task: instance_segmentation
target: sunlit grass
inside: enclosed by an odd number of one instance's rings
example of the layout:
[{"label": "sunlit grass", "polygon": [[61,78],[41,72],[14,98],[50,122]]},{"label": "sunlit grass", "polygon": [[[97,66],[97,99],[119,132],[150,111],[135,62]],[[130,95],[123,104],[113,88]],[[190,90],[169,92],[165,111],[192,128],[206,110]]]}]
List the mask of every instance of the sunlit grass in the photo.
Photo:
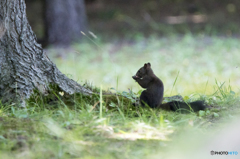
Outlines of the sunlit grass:
[{"label": "sunlit grass", "polygon": [[[83,101],[75,101],[75,107],[69,107],[59,98],[59,103],[57,108],[52,108],[50,104],[47,108],[43,107],[44,101],[36,103],[30,102],[26,109],[22,109],[16,108],[10,105],[6,107],[1,104],[0,113],[0,158],[11,158],[84,158],[149,158],[163,156],[175,156],[172,151],[172,146],[181,147],[186,144],[184,141],[189,140],[197,135],[192,146],[199,148],[200,139],[206,141],[205,137],[214,134],[220,129],[219,125],[225,123],[239,115],[239,97],[229,88],[218,84],[214,95],[204,98],[209,105],[218,105],[222,110],[212,110],[199,113],[181,114],[162,110],[158,110],[147,108],[140,108],[126,110],[127,105],[119,99],[119,103],[111,109],[106,109],[106,102],[102,97],[98,99],[103,102],[101,107],[100,104],[96,107],[90,104],[83,104]],[[182,134],[187,132],[188,136]],[[183,157],[187,154],[181,154]],[[193,149],[189,151],[197,151]],[[181,152],[173,150],[178,153]]]},{"label": "sunlit grass", "polygon": [[[239,69],[240,50],[239,39],[220,37],[205,37],[204,35],[194,36],[189,34],[181,37],[158,38],[154,37],[146,39],[142,38],[135,41],[120,41],[105,43],[98,42],[98,47],[90,41],[80,44],[75,44],[72,50],[64,52],[67,55],[64,55],[60,58],[53,58],[59,69],[63,72],[81,83],[88,81],[99,87],[102,84],[104,89],[113,87],[125,92],[129,88],[137,91],[142,88],[131,78],[145,62],[150,62],[155,73],[164,82],[165,88],[165,94],[168,95],[178,94],[187,95],[194,93],[200,93],[209,94],[213,93],[213,85],[215,85],[215,79],[221,83],[225,82],[227,85],[231,84],[233,91],[238,91],[238,88],[240,76]],[[171,93],[172,87],[178,74],[179,73],[178,78]]]}]

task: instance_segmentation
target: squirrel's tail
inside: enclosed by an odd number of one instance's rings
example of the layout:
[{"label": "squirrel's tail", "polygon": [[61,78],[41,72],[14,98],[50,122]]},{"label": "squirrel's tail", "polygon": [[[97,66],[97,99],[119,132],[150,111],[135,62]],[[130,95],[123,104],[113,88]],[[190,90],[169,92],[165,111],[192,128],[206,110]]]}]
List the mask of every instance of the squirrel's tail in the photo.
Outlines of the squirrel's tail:
[{"label": "squirrel's tail", "polygon": [[206,109],[207,107],[204,102],[205,101],[196,101],[189,103],[182,102],[178,101],[173,101],[171,102],[165,103],[160,105],[160,108],[167,110],[176,111],[183,113],[195,112],[197,111]]}]

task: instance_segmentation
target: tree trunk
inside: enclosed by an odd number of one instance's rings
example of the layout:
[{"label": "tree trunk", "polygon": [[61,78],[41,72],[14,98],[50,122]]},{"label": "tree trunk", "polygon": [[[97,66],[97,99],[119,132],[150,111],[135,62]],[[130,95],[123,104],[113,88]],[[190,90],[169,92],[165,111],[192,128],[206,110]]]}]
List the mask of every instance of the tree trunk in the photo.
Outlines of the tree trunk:
[{"label": "tree trunk", "polygon": [[62,46],[68,46],[73,42],[80,39],[82,36],[81,31],[86,31],[87,22],[87,18],[86,16],[84,0],[45,0],[46,6],[46,18],[47,28],[46,26],[47,31],[48,43],[53,45]]},{"label": "tree trunk", "polygon": [[58,85],[60,89],[64,92],[68,94],[72,94],[78,92],[89,95],[93,92],[83,87],[76,82],[68,78],[58,70],[56,66],[47,56],[40,45],[36,41],[36,37],[31,28],[27,20],[26,15],[26,6],[24,0],[1,0],[0,3],[0,72],[0,99],[2,99],[2,102],[6,102],[10,100],[16,102],[21,102],[21,106],[25,106],[25,99],[29,98],[33,92],[34,88],[38,90],[44,94],[47,94],[49,90],[49,84],[54,84]]}]

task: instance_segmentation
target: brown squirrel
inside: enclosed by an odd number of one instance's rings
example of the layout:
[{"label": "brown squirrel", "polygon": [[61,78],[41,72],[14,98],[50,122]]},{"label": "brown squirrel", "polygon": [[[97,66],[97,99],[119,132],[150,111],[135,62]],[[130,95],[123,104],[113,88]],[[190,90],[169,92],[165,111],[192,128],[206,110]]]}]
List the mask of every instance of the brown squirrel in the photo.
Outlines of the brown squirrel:
[{"label": "brown squirrel", "polygon": [[156,76],[151,68],[151,64],[149,63],[145,63],[143,67],[142,67],[137,71],[136,75],[132,76],[132,77],[142,88],[146,88],[147,89],[143,91],[140,96],[140,101],[142,106],[145,106],[145,104],[152,108],[160,108],[168,110],[185,112],[194,111],[204,110],[206,107],[204,103],[204,101],[197,101],[193,102],[186,104],[188,103],[178,101],[174,101],[162,104],[164,92],[164,86],[162,81]]}]

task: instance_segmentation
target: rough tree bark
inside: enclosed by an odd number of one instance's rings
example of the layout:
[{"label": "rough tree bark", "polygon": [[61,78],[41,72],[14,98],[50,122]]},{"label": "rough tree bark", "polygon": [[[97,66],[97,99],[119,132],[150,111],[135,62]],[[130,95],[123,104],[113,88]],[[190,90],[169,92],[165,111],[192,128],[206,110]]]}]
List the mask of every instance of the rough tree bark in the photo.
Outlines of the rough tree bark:
[{"label": "rough tree bark", "polygon": [[47,39],[49,44],[60,46],[68,46],[73,42],[77,40],[81,39],[82,36],[81,31],[86,31],[87,25],[87,18],[86,16],[84,0],[45,0],[46,10],[45,9],[46,15],[46,25]]},{"label": "rough tree bark", "polygon": [[0,3],[0,72],[0,99],[4,102],[11,100],[14,102],[20,102],[22,106],[25,106],[25,99],[29,98],[33,92],[34,89],[38,89],[41,93],[48,93],[49,89],[49,84],[57,84],[62,91],[68,94],[72,94],[78,92],[89,95],[93,92],[83,87],[76,82],[68,78],[58,70],[56,66],[47,56],[40,45],[36,41],[36,37],[31,28],[26,17],[26,6],[24,0],[1,0]]}]

